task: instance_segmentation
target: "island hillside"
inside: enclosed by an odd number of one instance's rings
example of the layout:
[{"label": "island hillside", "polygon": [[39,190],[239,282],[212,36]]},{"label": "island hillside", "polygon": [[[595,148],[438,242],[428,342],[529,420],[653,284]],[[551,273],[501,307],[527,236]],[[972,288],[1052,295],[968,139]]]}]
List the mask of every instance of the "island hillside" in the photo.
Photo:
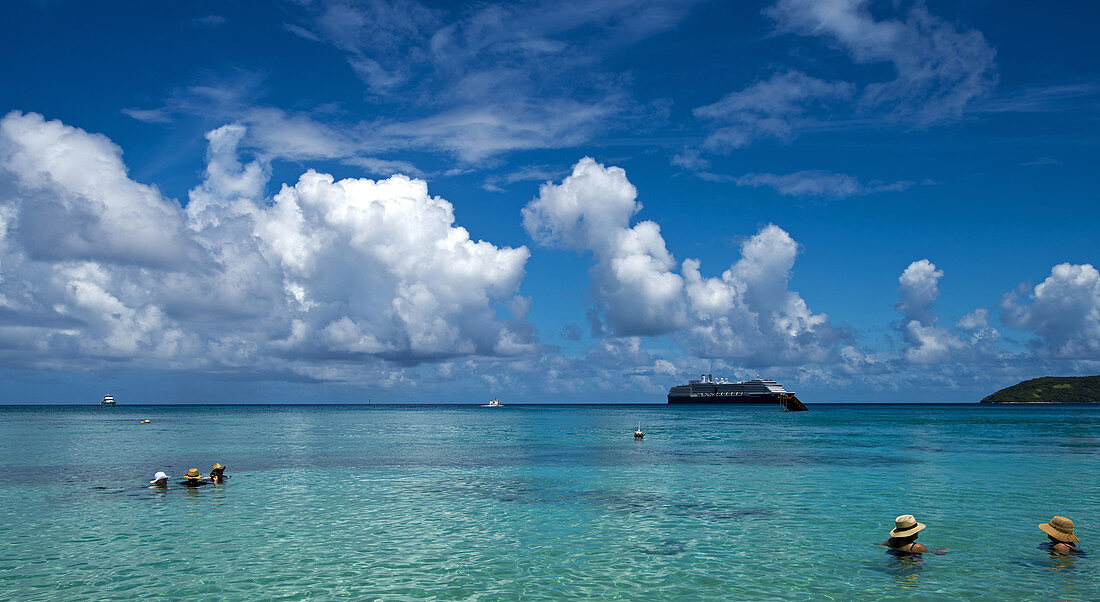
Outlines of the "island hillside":
[{"label": "island hillside", "polygon": [[1047,376],[1028,380],[1000,390],[982,399],[980,403],[1100,403],[1100,376],[1070,377],[1051,377]]}]

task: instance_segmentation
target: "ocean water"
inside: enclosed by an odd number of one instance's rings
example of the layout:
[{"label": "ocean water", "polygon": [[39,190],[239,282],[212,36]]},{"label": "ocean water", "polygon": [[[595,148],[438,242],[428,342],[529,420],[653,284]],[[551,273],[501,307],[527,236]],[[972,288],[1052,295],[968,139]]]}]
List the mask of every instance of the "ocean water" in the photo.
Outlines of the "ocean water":
[{"label": "ocean water", "polygon": [[[816,405],[805,413],[784,413],[773,407],[566,406],[325,406],[135,407],[0,407],[0,600],[100,600],[145,598],[250,599],[733,599],[1100,599],[1100,408],[1079,406]],[[948,552],[915,560],[894,558],[881,546],[896,516],[907,512],[928,525],[919,541]],[[1035,526],[1057,514],[1074,519],[1086,556],[1055,559],[1038,547],[1046,538]],[[178,478],[191,466],[206,473],[215,461],[227,465],[230,482],[216,487],[154,491],[143,487],[158,469]],[[637,443],[631,435],[639,422],[647,436]]]}]

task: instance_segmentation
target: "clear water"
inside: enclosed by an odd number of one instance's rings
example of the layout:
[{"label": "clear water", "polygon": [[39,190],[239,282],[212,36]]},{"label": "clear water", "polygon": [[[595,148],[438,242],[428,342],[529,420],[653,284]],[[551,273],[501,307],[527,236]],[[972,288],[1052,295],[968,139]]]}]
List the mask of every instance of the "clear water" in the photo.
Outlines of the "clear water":
[{"label": "clear water", "polygon": [[[451,406],[81,407],[0,408],[0,599],[263,598],[510,599],[771,599],[1010,598],[1083,600],[1100,598],[1100,407],[815,406],[807,413],[784,413],[772,408],[633,406],[512,406],[495,409]],[[919,537],[929,548],[948,547],[947,554],[913,561],[891,557],[881,546],[896,514],[912,513],[929,526]],[[1074,519],[1087,557],[1054,559],[1036,547],[1046,539],[1036,526],[1058,513]],[[225,463],[232,478],[225,486],[157,492],[142,487],[158,469],[177,477],[193,466],[206,473],[214,462]],[[641,443],[631,437],[639,421],[647,434]]]}]

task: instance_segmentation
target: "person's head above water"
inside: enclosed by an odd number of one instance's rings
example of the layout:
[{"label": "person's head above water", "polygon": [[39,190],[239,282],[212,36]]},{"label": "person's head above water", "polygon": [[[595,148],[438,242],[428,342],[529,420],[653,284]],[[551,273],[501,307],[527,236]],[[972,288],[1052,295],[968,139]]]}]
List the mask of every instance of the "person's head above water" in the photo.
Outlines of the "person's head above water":
[{"label": "person's head above water", "polygon": [[202,476],[199,472],[197,468],[192,468],[185,474],[185,478],[189,480],[198,480],[202,478]]},{"label": "person's head above water", "polygon": [[150,481],[151,485],[165,486],[169,477],[167,474],[162,471],[158,471],[154,476],[154,479]]},{"label": "person's head above water", "polygon": [[[924,529],[927,525],[917,522],[913,515],[900,515],[895,520],[895,528],[889,532],[891,537],[881,544],[891,548],[895,554],[910,555],[917,555],[929,551],[923,544],[916,541],[918,532]],[[945,554],[946,547],[936,549],[933,553],[938,554]]]},{"label": "person's head above water", "polygon": [[895,520],[895,528],[889,532],[892,538],[902,538],[915,537],[918,532],[926,527],[924,524],[917,522],[913,515],[900,515]]},{"label": "person's head above water", "polygon": [[1056,542],[1069,544],[1079,542],[1079,538],[1074,533],[1073,521],[1065,517],[1055,516],[1047,523],[1038,524],[1038,528],[1047,534],[1048,538]]},{"label": "person's head above water", "polygon": [[225,467],[219,463],[215,463],[212,467],[211,474],[220,474],[225,471]]}]

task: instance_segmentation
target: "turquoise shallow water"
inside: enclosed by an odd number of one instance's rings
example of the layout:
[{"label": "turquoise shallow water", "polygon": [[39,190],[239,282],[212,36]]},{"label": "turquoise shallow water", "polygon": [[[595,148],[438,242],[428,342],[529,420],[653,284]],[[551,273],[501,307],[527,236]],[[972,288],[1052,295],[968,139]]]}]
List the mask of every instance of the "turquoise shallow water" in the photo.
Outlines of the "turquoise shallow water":
[{"label": "turquoise shallow water", "polygon": [[[496,409],[450,406],[0,407],[0,509],[0,598],[9,600],[174,598],[585,599],[1100,599],[1100,407],[814,406],[809,413],[784,413],[772,408],[633,406],[512,406]],[[931,548],[948,546],[948,554],[914,561],[894,558],[878,545],[901,513],[912,513],[929,526],[919,538]],[[1057,513],[1073,518],[1088,556],[1056,560],[1036,547],[1045,539],[1035,526]],[[225,486],[158,492],[141,488],[157,469],[177,477],[194,465],[205,473],[216,460],[227,465],[232,478]],[[630,436],[639,421],[647,434],[643,442]]]}]

